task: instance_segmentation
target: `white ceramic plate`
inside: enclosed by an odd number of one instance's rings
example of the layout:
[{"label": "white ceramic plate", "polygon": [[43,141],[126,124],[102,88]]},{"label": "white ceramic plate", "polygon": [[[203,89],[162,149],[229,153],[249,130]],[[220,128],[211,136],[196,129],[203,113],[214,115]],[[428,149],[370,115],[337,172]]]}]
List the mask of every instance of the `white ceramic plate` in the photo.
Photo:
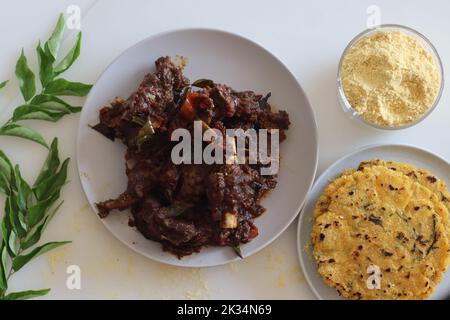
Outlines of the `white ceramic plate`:
[{"label": "white ceramic plate", "polygon": [[[98,110],[116,96],[127,97],[133,92],[146,74],[154,69],[154,61],[161,56],[172,56],[181,55],[189,60],[184,74],[193,81],[200,78],[209,78],[241,90],[249,89],[262,93],[272,92],[271,102],[278,108],[288,111],[292,125],[287,133],[288,138],[281,146],[281,167],[278,186],[262,203],[268,211],[255,222],[260,231],[260,235],[250,243],[242,246],[243,255],[248,256],[263,248],[279,236],[295,218],[299,211],[313,182],[316,170],[318,153],[317,130],[312,110],[305,94],[293,75],[280,61],[265,49],[249,40],[226,32],[202,29],[189,29],[163,33],[146,39],[127,50],[114,61],[100,77],[91,91],[82,112],[79,128],[77,147],[78,167],[82,185],[92,207],[96,213],[95,203],[110,198],[114,198],[125,190],[127,182],[125,172],[124,153],[126,148],[118,141],[112,142],[88,127],[98,123]],[[239,260],[231,249],[226,247],[213,247],[205,248],[199,253],[179,260],[171,254],[162,251],[159,243],[147,240],[133,228],[127,225],[129,213],[114,212],[107,218],[102,220],[106,227],[121,241],[134,250],[152,259],[168,264],[193,267],[218,265]]]},{"label": "white ceramic plate", "polygon": [[[450,165],[447,161],[432,153],[412,146],[400,145],[377,145],[364,148],[342,158],[333,164],[317,179],[301,212],[298,227],[298,251],[301,264],[306,278],[312,290],[319,299],[342,299],[337,293],[335,289],[328,287],[323,281],[317,270],[317,266],[312,257],[312,247],[310,243],[310,235],[313,222],[313,210],[316,201],[330,181],[336,178],[344,169],[357,167],[361,161],[377,158],[385,160],[392,160],[411,163],[417,167],[429,170],[434,174],[448,183],[450,183]],[[450,295],[450,272],[447,273],[430,299],[447,299]],[[309,249],[305,250],[305,245],[309,245]]]}]

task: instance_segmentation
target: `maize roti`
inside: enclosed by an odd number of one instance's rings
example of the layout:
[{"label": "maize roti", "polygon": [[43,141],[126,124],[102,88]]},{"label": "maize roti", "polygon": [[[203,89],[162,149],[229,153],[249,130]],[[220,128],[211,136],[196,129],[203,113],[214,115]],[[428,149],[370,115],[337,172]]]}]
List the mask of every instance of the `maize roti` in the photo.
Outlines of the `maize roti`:
[{"label": "maize roti", "polygon": [[[323,194],[318,200],[314,211],[315,221],[312,232],[313,251],[319,272],[329,286],[336,288],[341,295],[350,299],[423,299],[429,296],[441,279],[447,266],[449,247],[446,229],[442,219],[448,214],[447,210],[431,190],[398,170],[392,170],[385,166],[372,164],[357,171],[347,171],[326,187]],[[373,279],[377,267],[381,276],[378,280]]]},{"label": "maize roti", "polygon": [[437,177],[430,172],[424,169],[419,169],[410,164],[392,161],[385,161],[378,159],[373,159],[375,160],[361,162],[359,166],[358,170],[362,170],[364,168],[369,166],[380,165],[387,167],[392,170],[401,172],[409,177],[427,188],[434,193],[437,198],[439,199],[443,206],[445,206],[447,210],[442,211],[447,213],[447,217],[443,217],[448,231],[450,233],[450,212],[450,195],[448,191],[447,184],[442,180]]},{"label": "maize roti", "polygon": [[[365,168],[373,166],[385,166],[391,170],[400,172],[427,188],[433,193],[430,197],[433,202],[434,202],[438,212],[442,219],[444,224],[446,227],[448,236],[450,236],[450,195],[448,191],[446,183],[442,180],[438,178],[428,171],[423,169],[418,169],[410,164],[391,161],[385,161],[378,159],[373,159],[375,160],[361,162],[357,170],[361,171]],[[341,173],[341,177],[335,180],[327,186],[325,191],[319,200],[318,203],[322,205],[324,210],[326,209],[329,198],[328,194],[338,187],[343,183],[345,183],[346,179],[340,179],[345,176],[353,174],[356,170],[354,169],[347,169]]]}]

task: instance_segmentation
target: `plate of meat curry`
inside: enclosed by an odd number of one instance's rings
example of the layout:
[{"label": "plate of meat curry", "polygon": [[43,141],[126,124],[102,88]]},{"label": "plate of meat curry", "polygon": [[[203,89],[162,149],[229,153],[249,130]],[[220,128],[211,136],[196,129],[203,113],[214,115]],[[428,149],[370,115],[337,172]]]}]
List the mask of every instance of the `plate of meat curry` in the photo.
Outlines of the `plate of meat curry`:
[{"label": "plate of meat curry", "polygon": [[[114,61],[98,79],[84,106],[79,127],[77,151],[78,168],[82,185],[91,206],[104,225],[122,242],[134,250],[154,260],[173,265],[196,267],[219,265],[245,258],[265,247],[279,236],[296,217],[310,189],[316,172],[318,152],[317,131],[314,116],[306,95],[293,75],[282,62],[261,46],[240,36],[221,31],[202,29],[188,29],[163,33],[146,39],[128,49]],[[194,138],[179,150],[180,142],[174,138],[192,134]],[[241,145],[237,137],[229,139],[229,132],[248,134]],[[259,133],[254,141],[249,133]],[[211,157],[204,156],[209,147]]]}]

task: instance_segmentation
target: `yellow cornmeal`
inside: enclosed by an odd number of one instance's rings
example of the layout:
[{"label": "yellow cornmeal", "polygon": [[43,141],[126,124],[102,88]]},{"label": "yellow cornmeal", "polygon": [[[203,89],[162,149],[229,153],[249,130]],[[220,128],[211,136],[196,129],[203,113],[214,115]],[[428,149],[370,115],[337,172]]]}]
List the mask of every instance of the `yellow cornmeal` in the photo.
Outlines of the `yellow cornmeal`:
[{"label": "yellow cornmeal", "polygon": [[341,75],[344,93],[350,104],[364,119],[377,125],[393,127],[405,125],[415,121],[425,114],[433,104],[439,92],[441,80],[438,68],[431,55],[418,40],[401,31],[379,31],[360,40],[354,44],[345,56],[342,64]]}]

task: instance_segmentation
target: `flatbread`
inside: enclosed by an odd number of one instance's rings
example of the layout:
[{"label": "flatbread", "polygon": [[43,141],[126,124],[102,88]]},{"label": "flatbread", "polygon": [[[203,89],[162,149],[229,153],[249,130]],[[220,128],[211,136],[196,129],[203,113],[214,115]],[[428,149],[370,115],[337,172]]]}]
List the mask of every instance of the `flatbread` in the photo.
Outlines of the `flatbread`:
[{"label": "flatbread", "polygon": [[447,185],[444,181],[440,179],[430,172],[424,169],[419,169],[412,165],[411,164],[393,161],[386,161],[378,159],[373,159],[375,160],[361,162],[358,169],[359,170],[369,166],[380,165],[384,166],[392,170],[401,172],[428,189],[434,193],[441,203],[448,210],[441,210],[441,214],[450,236],[450,196]]},{"label": "flatbread", "polygon": [[[313,253],[317,263],[319,272],[327,284],[337,289],[342,296],[351,299],[423,299],[430,296],[448,266],[449,244],[445,220],[449,212],[430,188],[413,179],[399,170],[393,170],[384,165],[373,164],[361,167],[359,171],[349,170],[328,185],[317,202],[314,212],[315,221],[311,235],[314,248]],[[380,274],[376,287],[371,283]]]}]

